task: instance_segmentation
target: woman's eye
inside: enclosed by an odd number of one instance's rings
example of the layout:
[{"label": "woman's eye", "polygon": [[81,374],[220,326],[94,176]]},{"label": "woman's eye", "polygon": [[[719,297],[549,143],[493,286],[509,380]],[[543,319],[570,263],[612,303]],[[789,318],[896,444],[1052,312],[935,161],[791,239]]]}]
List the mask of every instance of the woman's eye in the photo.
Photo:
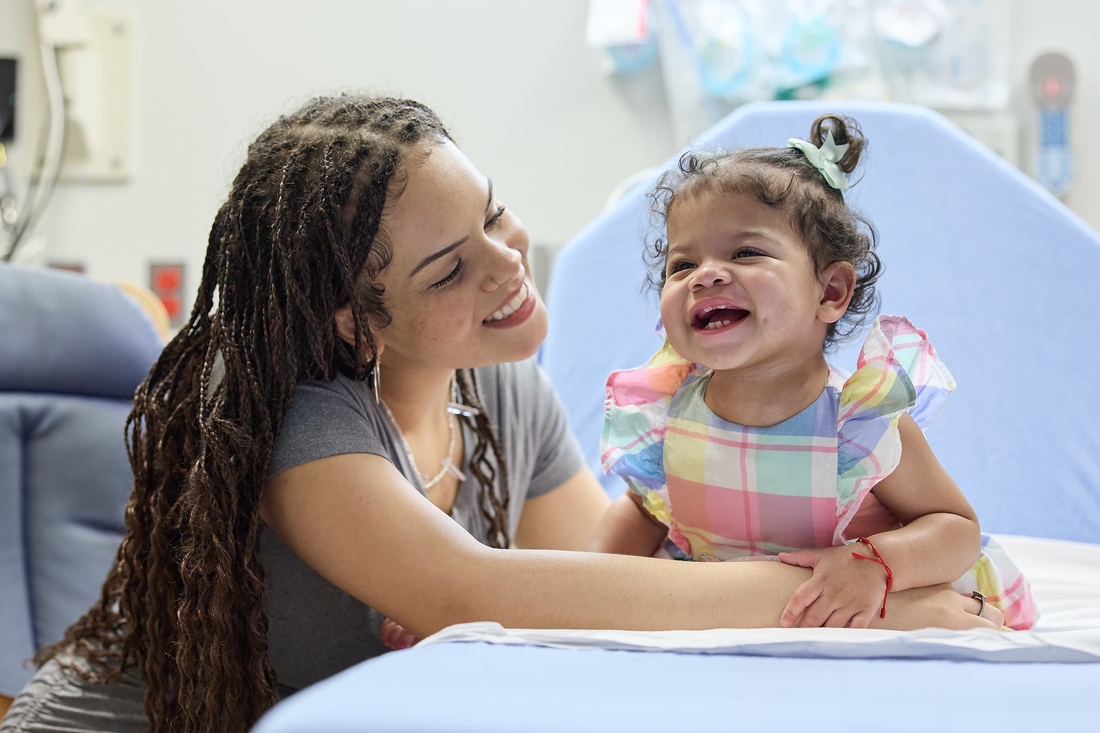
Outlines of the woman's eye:
[{"label": "woman's eye", "polygon": [[464,264],[463,260],[460,259],[456,264],[453,270],[445,277],[441,280],[433,284],[431,287],[437,289],[445,286],[457,279],[463,268]]},{"label": "woman's eye", "polygon": [[497,206],[497,208],[493,216],[486,222],[485,229],[487,230],[492,228],[502,217],[506,209],[503,205]]}]

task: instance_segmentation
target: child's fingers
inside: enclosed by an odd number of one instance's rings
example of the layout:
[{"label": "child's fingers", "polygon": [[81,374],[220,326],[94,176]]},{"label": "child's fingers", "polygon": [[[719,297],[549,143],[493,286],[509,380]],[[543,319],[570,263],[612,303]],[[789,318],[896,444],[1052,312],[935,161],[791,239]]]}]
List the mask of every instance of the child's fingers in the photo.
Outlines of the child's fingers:
[{"label": "child's fingers", "polygon": [[379,635],[383,645],[392,650],[396,650],[405,648],[410,645],[404,642],[404,637],[407,635],[412,636],[405,629],[395,622],[387,618],[383,622]]},{"label": "child's fingers", "polygon": [[792,552],[782,552],[778,554],[778,558],[784,563],[790,565],[808,568],[815,568],[823,553],[819,550],[813,550],[800,550]]},{"label": "child's fingers", "polygon": [[417,636],[408,631],[404,631],[400,638],[400,642],[403,646],[403,648],[407,648],[413,646],[421,640]]},{"label": "child's fingers", "polygon": [[835,610],[834,606],[823,599],[818,599],[806,609],[801,621],[799,622],[798,627],[803,628],[819,628],[823,626]]},{"label": "child's fingers", "polygon": [[831,614],[824,624],[824,627],[833,628],[847,628],[852,618],[852,613],[850,609],[838,609]]},{"label": "child's fingers", "polygon": [[874,616],[873,612],[861,611],[853,616],[849,624],[849,628],[868,628]]},{"label": "child's fingers", "polygon": [[380,641],[388,648],[392,649],[396,649],[396,637],[395,632],[396,624],[387,618],[382,623],[379,634]]},{"label": "child's fingers", "polygon": [[382,622],[382,628],[378,632],[378,637],[387,648],[393,649],[397,649],[397,636],[400,632],[400,626],[387,619]]},{"label": "child's fingers", "polygon": [[795,590],[780,616],[780,626],[789,627],[795,624],[804,611],[820,597],[822,590],[822,583],[812,578],[803,583]]}]

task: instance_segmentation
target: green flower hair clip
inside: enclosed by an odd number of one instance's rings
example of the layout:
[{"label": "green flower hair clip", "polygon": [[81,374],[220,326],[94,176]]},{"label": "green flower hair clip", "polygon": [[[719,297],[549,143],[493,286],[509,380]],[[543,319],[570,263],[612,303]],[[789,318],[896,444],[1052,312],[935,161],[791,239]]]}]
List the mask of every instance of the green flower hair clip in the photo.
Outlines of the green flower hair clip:
[{"label": "green flower hair clip", "polygon": [[832,130],[828,130],[820,148],[807,141],[791,138],[788,143],[788,147],[795,148],[801,151],[810,163],[820,171],[830,186],[842,192],[847,192],[849,185],[846,177],[838,164],[849,148],[849,144],[838,145],[833,141]]}]

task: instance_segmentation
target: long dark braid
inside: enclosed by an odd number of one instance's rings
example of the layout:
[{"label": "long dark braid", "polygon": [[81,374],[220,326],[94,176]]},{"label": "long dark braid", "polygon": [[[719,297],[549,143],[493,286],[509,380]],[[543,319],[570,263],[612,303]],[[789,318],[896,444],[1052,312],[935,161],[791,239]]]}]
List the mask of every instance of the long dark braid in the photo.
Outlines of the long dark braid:
[{"label": "long dark braid", "polygon": [[[479,438],[472,455],[469,468],[479,483],[479,507],[490,524],[489,545],[499,548],[508,548],[511,539],[508,529],[508,480],[507,465],[493,427],[486,415],[486,411],[478,393],[473,374],[463,369],[457,379],[460,397],[464,403],[477,408],[477,414],[462,417]],[[494,490],[499,469],[501,494]],[[496,466],[489,459],[488,453],[491,448]]]},{"label": "long dark braid", "polygon": [[[136,664],[146,686],[145,707],[154,730],[172,733],[245,732],[277,698],[276,678],[268,657],[259,508],[274,443],[296,387],[307,380],[333,380],[339,372],[361,381],[373,375],[375,346],[367,316],[382,325],[390,322],[377,276],[389,262],[390,251],[379,231],[384,208],[399,193],[401,165],[415,152],[450,137],[433,112],[412,101],[344,96],[316,99],[270,126],[249,148],[247,158],[213,224],[195,306],[185,327],[168,345],[136,393],[125,436],[136,485],[126,508],[126,534],[98,601],[56,644],[38,652],[38,664],[63,651],[77,657],[71,666],[87,678],[109,683]],[[507,470],[491,427],[481,415],[473,469],[498,547],[507,545],[505,504],[493,489],[497,475],[485,456],[491,448],[505,483]],[[358,329],[354,348],[339,339],[332,314],[349,303]],[[218,359],[225,369],[215,385],[210,380]]]}]

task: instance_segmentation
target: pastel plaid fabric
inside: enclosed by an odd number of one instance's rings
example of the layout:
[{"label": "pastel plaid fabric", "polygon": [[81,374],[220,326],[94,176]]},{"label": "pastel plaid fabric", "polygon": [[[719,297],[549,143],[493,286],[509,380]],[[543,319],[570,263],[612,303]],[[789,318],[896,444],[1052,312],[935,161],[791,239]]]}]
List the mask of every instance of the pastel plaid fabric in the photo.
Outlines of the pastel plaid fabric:
[{"label": "pastel plaid fabric", "polygon": [[[900,416],[907,411],[923,429],[938,415],[955,384],[949,371],[938,358],[925,333],[900,316],[883,316],[875,322],[861,352],[856,372],[849,377],[834,368],[816,403],[789,419],[770,427],[749,427],[727,422],[710,411],[703,398],[712,371],[681,359],[668,343],[641,368],[615,372],[608,378],[601,452],[605,472],[622,476],[650,514],[669,527],[670,552],[676,557],[704,560],[768,559],[783,551],[845,544],[850,523],[862,532],[890,530],[897,522],[874,501],[865,501],[872,488],[896,468],[901,458]],[[983,537],[986,550],[959,588],[979,589],[1009,617],[1012,628],[1030,628],[1038,617],[1026,579],[992,540]]]}]

